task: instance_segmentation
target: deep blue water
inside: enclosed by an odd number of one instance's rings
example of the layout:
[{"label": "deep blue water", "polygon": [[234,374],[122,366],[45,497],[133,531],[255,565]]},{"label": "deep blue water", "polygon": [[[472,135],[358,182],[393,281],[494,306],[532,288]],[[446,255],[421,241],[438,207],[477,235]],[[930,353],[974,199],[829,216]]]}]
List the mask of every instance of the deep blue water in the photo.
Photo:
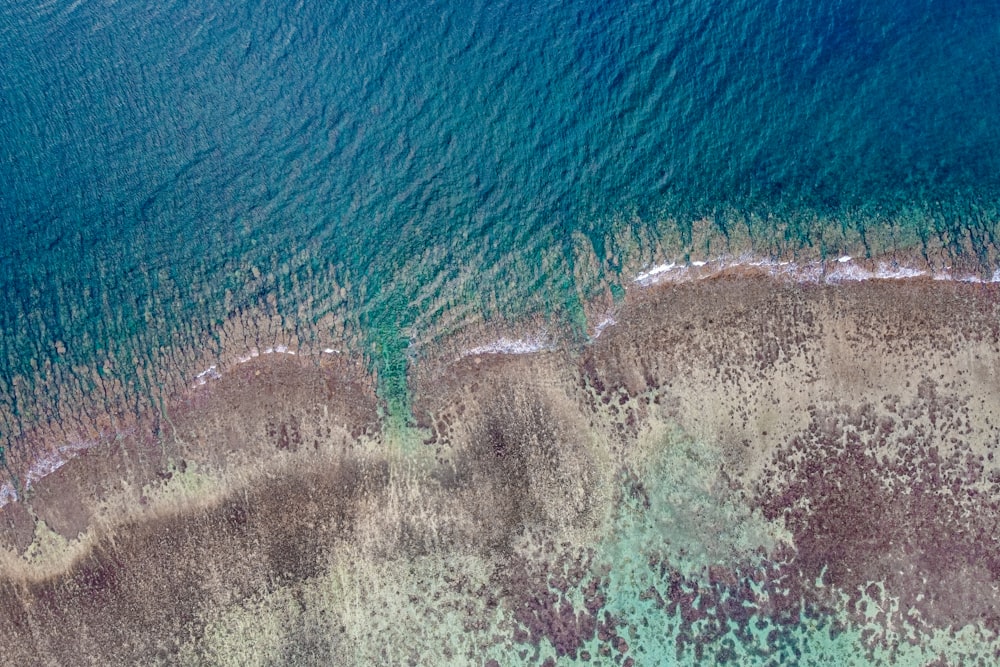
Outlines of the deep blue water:
[{"label": "deep blue water", "polygon": [[[19,414],[32,414],[10,384],[15,376],[39,377],[33,366],[100,366],[111,352],[122,369],[159,347],[212,344],[204,329],[241,308],[270,308],[298,319],[304,330],[337,307],[358,327],[385,379],[401,377],[407,340],[430,330],[452,305],[491,317],[543,310],[558,316],[579,306],[573,274],[582,238],[592,245],[606,280],[617,281],[625,246],[614,240],[640,230],[678,254],[691,250],[690,221],[710,215],[720,236],[749,220],[757,252],[827,249],[828,226],[878,247],[882,228],[901,224],[906,239],[970,240],[986,258],[991,251],[1000,182],[1000,4],[984,1],[879,1],[471,2],[224,2],[201,0],[8,3],[0,8],[0,397]],[[155,368],[132,381],[137,392],[148,390]]]}]

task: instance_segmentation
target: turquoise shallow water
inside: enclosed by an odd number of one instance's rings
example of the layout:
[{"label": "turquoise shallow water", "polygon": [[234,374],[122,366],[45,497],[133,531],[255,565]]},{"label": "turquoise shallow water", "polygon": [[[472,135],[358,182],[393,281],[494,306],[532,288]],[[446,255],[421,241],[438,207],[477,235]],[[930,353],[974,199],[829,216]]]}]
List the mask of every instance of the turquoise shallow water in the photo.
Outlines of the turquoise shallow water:
[{"label": "turquoise shallow water", "polygon": [[[757,252],[837,252],[842,241],[877,250],[939,238],[946,244],[992,248],[1000,173],[998,8],[990,2],[704,2],[294,3],[171,2],[9,3],[0,10],[0,147],[0,254],[3,303],[0,307],[0,388],[10,397],[15,376],[35,377],[31,362],[101,367],[112,352],[120,371],[162,345],[212,346],[202,331],[241,308],[262,307],[293,315],[304,329],[338,306],[357,324],[389,393],[400,393],[408,338],[424,334],[450,305],[489,317],[535,311],[572,315],[582,295],[573,277],[581,243],[593,245],[601,279],[616,282],[629,246],[613,240],[640,231],[676,255],[699,248],[689,222],[707,215],[710,235],[724,237],[742,223]],[[132,380],[141,393],[155,382],[157,360]],[[879,238],[890,223],[903,226],[891,241]]]}]

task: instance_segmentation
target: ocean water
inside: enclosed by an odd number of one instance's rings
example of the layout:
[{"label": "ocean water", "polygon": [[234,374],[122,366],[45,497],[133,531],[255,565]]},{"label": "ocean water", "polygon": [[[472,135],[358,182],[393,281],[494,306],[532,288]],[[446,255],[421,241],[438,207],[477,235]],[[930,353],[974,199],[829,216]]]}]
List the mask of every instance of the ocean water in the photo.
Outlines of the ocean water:
[{"label": "ocean water", "polygon": [[918,258],[929,244],[992,269],[1000,183],[1000,73],[1000,7],[986,1],[628,2],[297,2],[54,2],[6,2],[0,10],[0,291],[0,386],[7,438],[25,422],[65,413],[100,385],[95,376],[118,378],[126,404],[138,406],[190,349],[224,349],[213,329],[243,310],[278,314],[303,339],[329,334],[331,313],[377,370],[384,395],[404,396],[409,346],[472,320],[538,313],[580,328],[580,300],[627,282],[626,269],[728,249],[762,256],[909,253]]}]

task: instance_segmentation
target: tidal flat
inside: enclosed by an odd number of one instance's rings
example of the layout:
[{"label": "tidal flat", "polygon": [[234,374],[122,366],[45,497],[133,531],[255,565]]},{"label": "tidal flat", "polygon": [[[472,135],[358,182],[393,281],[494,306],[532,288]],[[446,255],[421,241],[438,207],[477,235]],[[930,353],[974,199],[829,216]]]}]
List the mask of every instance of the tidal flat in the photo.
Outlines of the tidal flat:
[{"label": "tidal flat", "polygon": [[370,377],[346,355],[263,355],[247,359],[176,397],[156,416],[66,462],[0,510],[0,638],[4,664],[586,664],[591,665],[992,664],[1000,652],[1000,465],[994,456],[1000,434],[1000,286],[918,278],[830,284],[784,281],[745,268],[701,280],[632,290],[609,308],[598,337],[525,349],[443,340],[411,367],[411,419],[403,424],[386,418]]}]

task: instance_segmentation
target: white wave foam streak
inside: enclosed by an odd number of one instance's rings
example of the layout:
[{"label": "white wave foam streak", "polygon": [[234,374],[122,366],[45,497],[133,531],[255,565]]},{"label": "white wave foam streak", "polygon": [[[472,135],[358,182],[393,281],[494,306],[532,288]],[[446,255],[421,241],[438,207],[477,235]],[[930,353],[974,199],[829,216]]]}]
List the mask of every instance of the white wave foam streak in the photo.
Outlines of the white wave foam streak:
[{"label": "white wave foam streak", "polygon": [[595,326],[594,334],[592,338],[595,340],[602,334],[605,329],[618,323],[616,319],[611,315],[607,315],[604,319]]},{"label": "white wave foam streak", "polygon": [[998,269],[988,278],[984,278],[969,274],[953,277],[949,274],[945,278],[941,278],[937,275],[934,276],[935,280],[943,279],[948,280],[953,280],[964,283],[983,284],[993,284],[1000,283],[1000,269]]},{"label": "white wave foam streak", "polygon": [[68,462],[68,459],[57,452],[52,452],[35,460],[32,464],[25,476],[25,488],[30,489],[33,484],[56,471]]},{"label": "white wave foam streak", "polygon": [[891,266],[884,263],[880,263],[874,277],[878,279],[898,280],[924,277],[930,275],[927,271],[905,266]]},{"label": "white wave foam streak", "polygon": [[248,362],[255,358],[259,357],[260,353],[257,348],[253,348],[245,354],[237,358],[237,363],[243,364]]},{"label": "white wave foam streak", "polygon": [[[99,439],[78,439],[59,446],[45,455],[33,460],[24,477],[24,489],[29,489],[36,483],[45,477],[57,471],[67,463],[86,451],[99,445],[101,441],[106,439],[107,435],[103,430]],[[19,499],[18,493],[12,484],[5,483],[0,486],[0,507]],[[135,433],[135,426],[121,431],[117,431],[115,435],[120,436]]]},{"label": "white wave foam streak", "polygon": [[8,483],[0,484],[0,508],[11,502],[14,502],[18,500],[18,495],[12,484]]},{"label": "white wave foam streak", "polygon": [[208,380],[216,380],[221,379],[222,375],[217,369],[217,366],[213,364],[206,369],[202,371],[195,376],[195,384],[192,386],[198,386],[205,385]]},{"label": "white wave foam streak", "polygon": [[[77,440],[60,446],[55,450],[33,461],[26,474],[24,484],[26,489],[30,489],[33,484],[58,470],[71,460],[92,447],[97,446],[98,440]],[[16,492],[14,498],[16,499]]]},{"label": "white wave foam streak", "polygon": [[297,353],[296,351],[289,349],[289,347],[285,345],[277,345],[273,347],[268,347],[264,349],[263,354],[267,355],[272,354],[281,354],[296,355]]},{"label": "white wave foam streak", "polygon": [[502,337],[491,343],[464,350],[458,358],[487,354],[526,354],[553,349],[551,342],[546,337],[536,336],[535,337],[512,339]]},{"label": "white wave foam streak", "polygon": [[[688,266],[672,262],[659,265],[637,275],[632,281],[642,286],[648,286],[662,281],[669,276],[675,278],[687,273]],[[672,272],[675,275],[671,276]]]},{"label": "white wave foam streak", "polygon": [[[241,364],[246,363],[263,355],[283,354],[293,356],[309,356],[316,353],[312,353],[308,351],[303,352],[298,350],[294,350],[286,345],[274,345],[276,346],[264,348],[262,352],[256,348],[252,348],[245,354],[236,358],[236,363]],[[319,354],[341,354],[341,350],[328,347],[320,350]]]},{"label": "white wave foam streak", "polygon": [[[794,282],[815,283],[823,281],[826,275],[825,266],[819,262],[809,262],[801,265],[794,262],[783,262],[778,264],[777,268],[771,272],[771,275],[780,277]],[[845,271],[849,271],[849,265],[842,265],[838,270]]]},{"label": "white wave foam streak", "polygon": [[921,278],[932,278],[936,280],[975,283],[1000,282],[1000,269],[996,270],[990,279],[984,279],[970,274],[956,275],[951,273],[948,267],[938,272],[894,263],[880,262],[873,268],[857,261],[849,255],[844,255],[832,260],[801,263],[790,261],[779,261],[744,255],[737,257],[722,257],[706,261],[693,261],[686,264],[675,262],[662,264],[641,272],[632,279],[633,283],[643,288],[663,282],[680,282],[710,278],[726,270],[744,268],[762,271],[772,277],[801,283],[827,283],[832,284],[873,280],[905,280]]},{"label": "white wave foam streak", "polygon": [[843,282],[859,282],[875,278],[876,274],[854,263],[844,263],[834,268],[823,277],[824,282],[833,284]]}]

